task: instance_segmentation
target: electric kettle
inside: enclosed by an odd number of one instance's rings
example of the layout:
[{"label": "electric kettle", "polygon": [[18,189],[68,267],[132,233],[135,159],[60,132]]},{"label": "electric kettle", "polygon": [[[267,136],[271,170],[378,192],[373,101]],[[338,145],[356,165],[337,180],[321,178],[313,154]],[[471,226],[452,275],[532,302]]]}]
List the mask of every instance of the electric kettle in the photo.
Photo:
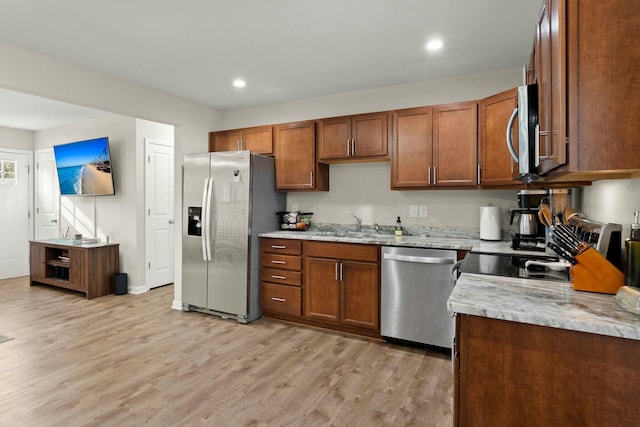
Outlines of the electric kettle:
[{"label": "electric kettle", "polygon": [[523,236],[529,236],[534,237],[538,234],[538,229],[537,210],[528,208],[523,208],[519,209],[513,209],[511,212],[511,219],[510,224],[513,224],[513,222],[515,215],[519,215],[516,226],[516,234]]}]

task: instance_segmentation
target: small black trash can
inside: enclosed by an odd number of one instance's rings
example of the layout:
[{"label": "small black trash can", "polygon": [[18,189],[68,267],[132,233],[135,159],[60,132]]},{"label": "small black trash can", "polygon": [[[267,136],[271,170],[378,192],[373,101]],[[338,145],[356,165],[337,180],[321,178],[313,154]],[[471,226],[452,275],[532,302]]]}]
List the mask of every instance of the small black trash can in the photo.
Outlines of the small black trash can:
[{"label": "small black trash can", "polygon": [[114,276],[114,291],[115,295],[122,295],[127,294],[128,290],[127,275],[127,273],[116,273]]}]

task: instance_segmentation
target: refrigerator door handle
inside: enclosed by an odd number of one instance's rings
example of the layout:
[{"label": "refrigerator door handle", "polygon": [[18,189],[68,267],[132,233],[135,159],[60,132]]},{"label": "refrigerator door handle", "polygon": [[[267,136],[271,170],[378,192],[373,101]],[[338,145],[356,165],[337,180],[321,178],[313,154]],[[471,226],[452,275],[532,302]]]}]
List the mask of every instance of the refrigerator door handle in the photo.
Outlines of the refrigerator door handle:
[{"label": "refrigerator door handle", "polygon": [[209,178],[208,181],[207,189],[205,217],[206,219],[205,236],[206,244],[206,261],[212,261],[211,246],[211,206],[212,202],[213,182],[213,178]]},{"label": "refrigerator door handle", "polygon": [[208,189],[209,179],[205,179],[203,186],[202,202],[201,223],[201,228],[203,232],[201,232],[201,238],[202,252],[203,260],[207,262],[207,248],[206,244],[207,234],[207,215],[206,206]]}]

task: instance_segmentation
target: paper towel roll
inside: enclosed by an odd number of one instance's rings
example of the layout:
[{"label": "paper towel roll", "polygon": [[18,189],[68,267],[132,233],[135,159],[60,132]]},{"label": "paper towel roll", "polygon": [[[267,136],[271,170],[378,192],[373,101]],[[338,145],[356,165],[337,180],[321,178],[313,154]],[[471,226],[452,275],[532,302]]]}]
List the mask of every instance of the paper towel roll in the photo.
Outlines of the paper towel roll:
[{"label": "paper towel roll", "polygon": [[483,240],[501,240],[501,208],[498,206],[491,206],[480,207],[480,238]]}]

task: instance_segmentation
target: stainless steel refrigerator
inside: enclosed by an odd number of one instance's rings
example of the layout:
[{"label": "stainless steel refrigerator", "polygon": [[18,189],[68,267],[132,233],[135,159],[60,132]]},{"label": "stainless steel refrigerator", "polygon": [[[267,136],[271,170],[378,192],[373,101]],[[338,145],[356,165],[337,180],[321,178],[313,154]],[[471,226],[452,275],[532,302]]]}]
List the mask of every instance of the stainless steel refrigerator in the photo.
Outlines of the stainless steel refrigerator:
[{"label": "stainless steel refrigerator", "polygon": [[258,233],[278,229],[277,212],[285,210],[285,194],[275,192],[274,159],[244,151],[218,152],[184,156],[183,169],[183,223],[182,246],[182,302],[184,311],[194,310],[235,319],[242,323],[251,322],[262,315],[259,305],[259,248]]}]

